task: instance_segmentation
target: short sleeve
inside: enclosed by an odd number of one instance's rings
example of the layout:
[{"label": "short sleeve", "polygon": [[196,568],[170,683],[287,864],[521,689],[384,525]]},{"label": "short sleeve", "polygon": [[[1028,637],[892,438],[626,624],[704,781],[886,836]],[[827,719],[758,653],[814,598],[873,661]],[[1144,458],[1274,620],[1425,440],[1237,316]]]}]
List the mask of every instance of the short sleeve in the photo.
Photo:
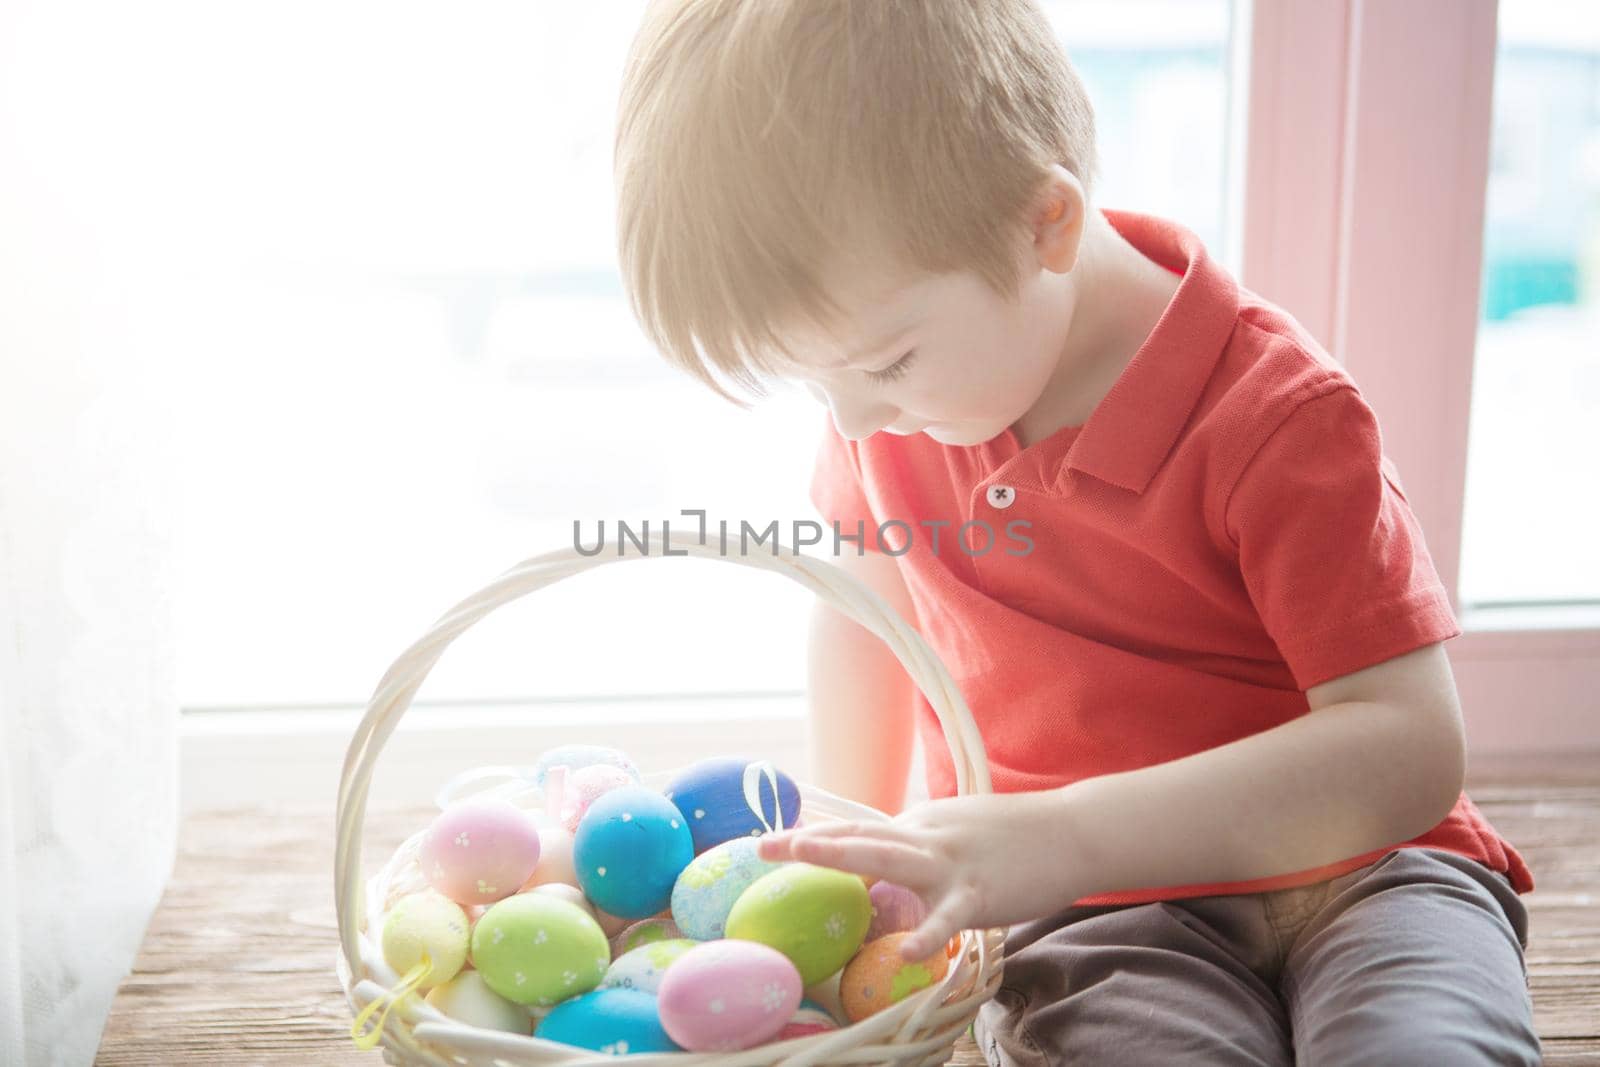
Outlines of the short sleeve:
[{"label": "short sleeve", "polygon": [[841,436],[833,422],[831,413],[825,411],[822,434],[816,453],[809,494],[812,502],[825,523],[837,522],[843,535],[852,535],[860,521],[868,534],[877,527],[863,485],[862,475],[854,444]]},{"label": "short sleeve", "polygon": [[1229,496],[1224,511],[1245,585],[1265,627],[1302,690],[1462,633],[1428,552],[1420,526],[1398,485],[1398,474],[1384,455],[1376,415],[1355,388],[1343,386],[1303,402],[1277,426],[1246,463]]}]

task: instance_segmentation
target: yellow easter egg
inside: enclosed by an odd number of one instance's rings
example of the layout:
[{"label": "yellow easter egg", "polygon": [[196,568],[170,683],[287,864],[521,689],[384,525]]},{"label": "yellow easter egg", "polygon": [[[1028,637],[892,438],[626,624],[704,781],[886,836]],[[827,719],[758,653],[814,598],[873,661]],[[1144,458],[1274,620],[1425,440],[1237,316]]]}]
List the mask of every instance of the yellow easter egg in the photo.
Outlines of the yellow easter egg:
[{"label": "yellow easter egg", "polygon": [[466,961],[470,926],[467,914],[459,904],[433,889],[402,896],[384,918],[380,947],[386,963],[399,975],[403,975],[427,955],[432,967],[416,988],[425,991],[449,981],[461,970]]}]

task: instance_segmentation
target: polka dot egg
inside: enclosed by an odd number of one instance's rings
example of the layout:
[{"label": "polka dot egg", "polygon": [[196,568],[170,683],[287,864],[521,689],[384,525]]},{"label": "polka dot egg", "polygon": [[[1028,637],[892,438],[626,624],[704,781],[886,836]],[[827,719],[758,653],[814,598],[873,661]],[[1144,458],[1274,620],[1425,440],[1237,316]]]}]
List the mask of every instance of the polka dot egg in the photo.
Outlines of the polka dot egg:
[{"label": "polka dot egg", "polygon": [[685,1049],[704,1052],[741,1050],[766,1042],[780,1032],[797,1011],[802,998],[802,980],[796,967],[782,952],[756,942],[726,939],[699,943],[682,954],[665,973],[657,992],[661,1023],[671,1038]]},{"label": "polka dot egg", "polygon": [[477,922],[472,931],[471,950],[474,963],[491,990],[520,1005],[549,1005],[595,988],[609,965],[609,947],[604,933],[595,919],[578,906],[548,893],[531,892],[514,895],[491,906]]},{"label": "polka dot egg", "polygon": [[418,864],[424,877],[432,887],[459,904],[488,904],[508,897],[517,892],[535,871],[540,859],[540,838],[538,825],[529,814],[503,798],[470,798],[449,805],[433,819],[418,850]]},{"label": "polka dot egg", "polygon": [[624,786],[605,793],[592,804],[577,826],[574,842],[574,862],[582,890],[598,909],[618,917],[633,919],[651,917],[669,906],[675,880],[694,857],[693,838],[678,809],[659,793],[642,786]]},{"label": "polka dot egg", "polygon": [[755,880],[736,901],[726,922],[727,936],[761,942],[779,950],[794,962],[808,987],[843,967],[861,946],[870,921],[871,906],[867,888],[858,876],[836,869],[800,862],[789,862]]},{"label": "polka dot egg", "polygon": [[615,1056],[654,1051],[682,1051],[664,1028],[658,1014],[657,997],[631,989],[598,989],[559,1003],[541,1020],[534,1032],[535,1037],[590,1049]]},{"label": "polka dot egg", "polygon": [[732,839],[760,834],[770,828],[793,827],[800,817],[801,797],[795,780],[766,761],[753,761],[737,757],[718,757],[697,762],[673,779],[664,794],[677,806],[690,826],[696,854]]}]

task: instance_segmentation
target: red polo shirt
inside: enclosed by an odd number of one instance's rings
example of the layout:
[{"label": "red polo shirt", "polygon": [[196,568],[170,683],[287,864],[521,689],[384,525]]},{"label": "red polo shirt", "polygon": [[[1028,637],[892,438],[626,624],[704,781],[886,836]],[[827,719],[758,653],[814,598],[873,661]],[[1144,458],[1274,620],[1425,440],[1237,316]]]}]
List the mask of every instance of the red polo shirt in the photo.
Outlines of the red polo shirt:
[{"label": "red polo shirt", "polygon": [[[922,632],[962,689],[984,742],[995,791],[1039,790],[1182,757],[1268,729],[1308,712],[1305,689],[1461,633],[1369,406],[1351,378],[1290,315],[1237,284],[1188,229],[1156,216],[1102,209],[1107,220],[1143,254],[1183,277],[1171,303],[1117,381],[1082,426],[1065,427],[1024,449],[1012,429],[976,446],[946,446],[921,433],[845,440],[826,417],[811,489],[815,506],[848,537],[862,521],[870,547],[885,522],[884,545],[897,556]],[[1443,822],[1407,844],[1448,849],[1508,874],[1519,893],[1533,888],[1527,865],[1463,794]],[[1382,849],[1318,868],[1250,882],[1150,888],[1083,899],[1082,903],[1126,903],[1288,887],[1337,876],[1382,857]],[[917,717],[932,798],[955,794],[953,764],[936,716],[919,693]]]}]

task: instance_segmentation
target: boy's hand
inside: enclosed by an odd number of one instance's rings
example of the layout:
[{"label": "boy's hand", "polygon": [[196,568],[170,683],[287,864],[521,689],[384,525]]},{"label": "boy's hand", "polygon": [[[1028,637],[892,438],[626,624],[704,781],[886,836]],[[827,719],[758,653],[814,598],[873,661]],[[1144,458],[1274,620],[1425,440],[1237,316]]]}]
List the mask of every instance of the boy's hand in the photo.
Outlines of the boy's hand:
[{"label": "boy's hand", "polygon": [[888,821],[833,821],[761,836],[757,855],[771,861],[799,861],[841,869],[903,885],[920,895],[929,907],[928,917],[900,946],[905,960],[926,958],[962,929],[999,927],[1048,915],[1068,907],[1076,898],[1073,855],[1066,845],[1067,806],[1060,791],[954,796],[918,804]]}]

